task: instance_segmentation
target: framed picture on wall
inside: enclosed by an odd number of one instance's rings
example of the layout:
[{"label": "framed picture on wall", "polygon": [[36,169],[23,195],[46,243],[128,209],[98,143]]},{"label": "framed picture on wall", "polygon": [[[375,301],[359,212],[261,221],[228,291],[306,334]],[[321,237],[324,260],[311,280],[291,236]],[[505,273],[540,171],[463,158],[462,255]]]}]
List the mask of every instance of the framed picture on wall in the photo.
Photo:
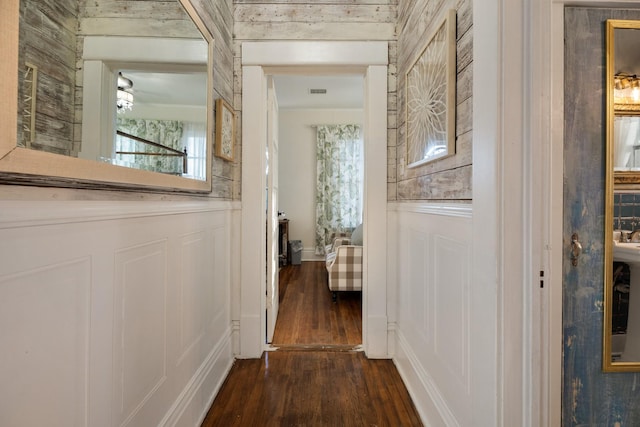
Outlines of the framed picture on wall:
[{"label": "framed picture on wall", "polygon": [[408,70],[405,81],[406,85],[406,154],[408,167],[416,167],[455,154],[455,96],[456,74],[456,11],[453,9],[446,12],[445,16],[441,19],[426,44]]},{"label": "framed picture on wall", "polygon": [[234,160],[234,138],[235,114],[231,106],[222,98],[218,98],[216,101],[215,139],[215,147],[214,151],[216,156],[230,161]]}]

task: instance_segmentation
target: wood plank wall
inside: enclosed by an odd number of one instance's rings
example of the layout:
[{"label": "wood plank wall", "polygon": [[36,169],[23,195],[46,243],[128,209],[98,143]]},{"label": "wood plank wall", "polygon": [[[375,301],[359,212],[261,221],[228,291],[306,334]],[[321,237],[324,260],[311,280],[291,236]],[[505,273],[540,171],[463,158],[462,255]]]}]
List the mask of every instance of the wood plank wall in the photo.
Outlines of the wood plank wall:
[{"label": "wood plank wall", "polygon": [[38,83],[36,110],[35,138],[31,145],[33,149],[66,155],[71,155],[73,150],[74,114],[73,105],[74,95],[76,31],[78,19],[78,8],[75,0],[23,0],[20,5],[19,91],[18,100],[18,140],[20,146],[25,146],[22,131],[25,93],[24,82],[25,63],[30,63],[38,67]]},{"label": "wood plank wall", "polygon": [[[398,47],[397,64],[398,76],[397,143],[394,147],[389,141],[390,183],[397,183],[397,200],[427,200],[466,201],[472,198],[471,181],[472,177],[472,0],[399,0],[398,11]],[[457,10],[457,26],[456,107],[456,155],[414,168],[406,168],[406,110],[405,106],[406,88],[406,74],[434,30],[443,12],[453,7]],[[394,199],[390,193],[389,198]]]},{"label": "wood plank wall", "polygon": [[[396,144],[396,94],[395,85],[397,0],[326,0],[320,1],[280,0],[269,1],[257,0],[234,0],[234,32],[235,36],[234,51],[235,55],[234,64],[234,106],[241,117],[242,76],[241,61],[241,44],[246,41],[291,40],[330,40],[353,41],[371,40],[388,41],[390,61],[388,91],[388,140],[393,148]],[[393,178],[395,165],[389,164],[389,176]],[[392,192],[395,198],[395,186]]]}]

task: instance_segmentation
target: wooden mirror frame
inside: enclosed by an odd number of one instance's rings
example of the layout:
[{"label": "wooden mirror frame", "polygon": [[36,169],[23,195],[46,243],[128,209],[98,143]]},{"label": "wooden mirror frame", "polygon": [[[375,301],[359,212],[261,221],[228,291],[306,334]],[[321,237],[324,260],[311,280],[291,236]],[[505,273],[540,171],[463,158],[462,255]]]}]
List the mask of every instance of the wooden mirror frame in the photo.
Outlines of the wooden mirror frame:
[{"label": "wooden mirror frame", "polygon": [[[640,21],[626,20],[607,20],[606,25],[606,131],[605,180],[604,259],[603,343],[602,360],[603,372],[627,372],[640,371],[640,359],[636,361],[612,361],[613,293],[613,271],[614,253],[613,230],[614,189],[634,188],[640,192],[640,172],[624,172],[614,171],[614,119],[617,112],[614,102],[615,48],[615,29],[640,29]],[[635,291],[640,296],[640,289]]]},{"label": "wooden mirror frame", "polygon": [[213,129],[213,37],[206,27],[189,0],[179,0],[208,44],[207,77],[207,169],[206,180],[198,180],[160,173],[122,167],[96,161],[66,156],[17,147],[18,52],[19,32],[19,14],[20,0],[3,0],[0,5],[0,72],[3,77],[0,80],[0,91],[7,102],[0,111],[0,184],[21,184],[81,188],[115,188],[144,191],[202,193],[211,193],[212,183],[211,173]]}]

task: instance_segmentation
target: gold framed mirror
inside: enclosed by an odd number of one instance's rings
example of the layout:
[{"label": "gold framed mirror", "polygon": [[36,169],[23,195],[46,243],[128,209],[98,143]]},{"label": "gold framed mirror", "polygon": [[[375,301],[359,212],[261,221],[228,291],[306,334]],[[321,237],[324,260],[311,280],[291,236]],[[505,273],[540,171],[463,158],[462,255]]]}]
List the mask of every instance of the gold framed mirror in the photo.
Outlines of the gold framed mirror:
[{"label": "gold framed mirror", "polygon": [[640,70],[640,21],[624,20],[608,20],[606,26],[606,115],[607,137],[606,150],[605,259],[603,345],[603,370],[608,372],[623,371],[640,371]]},{"label": "gold framed mirror", "polygon": [[[120,25],[114,35],[106,34],[107,28],[115,18],[88,16],[81,11],[77,11],[77,22],[71,25],[59,16],[52,20],[72,28],[78,28],[78,37],[65,37],[74,41],[67,50],[73,67],[69,74],[78,74],[78,81],[60,85],[58,75],[46,81],[47,74],[37,69],[49,67],[51,61],[37,62],[39,52],[28,54],[20,37],[26,31],[20,25],[20,19],[28,20],[41,0],[6,0],[0,6],[0,54],[4,60],[0,65],[3,75],[0,85],[7,101],[0,114],[0,183],[17,183],[69,187],[100,188],[106,187],[145,191],[208,193],[211,189],[211,172],[213,133],[213,37],[202,22],[190,0],[177,0],[163,3],[163,13],[180,14],[184,17],[169,23],[154,17],[151,2],[136,2],[136,7],[147,8],[147,27],[139,23]],[[198,111],[198,129],[197,168],[193,168],[194,155],[184,154],[182,137],[184,124],[179,117],[168,116],[165,111],[187,109],[185,105],[166,105],[160,116],[130,116],[127,123],[118,111],[131,93],[142,101],[144,91],[152,91],[145,85],[158,77],[176,79],[165,94],[172,95],[183,94],[189,77],[200,82],[199,93],[205,94],[199,102]],[[120,127],[139,128],[145,119],[156,132],[146,132],[150,135],[171,133],[171,137],[158,142],[154,137],[142,137],[122,131]],[[52,92],[73,92],[66,103],[55,105],[47,98]],[[118,40],[117,49],[102,48],[102,53],[96,57],[95,49],[101,42]],[[45,134],[48,129],[61,129],[66,126],[72,134],[67,144],[59,133]],[[136,52],[145,51],[164,51],[164,58],[142,57]],[[54,116],[64,114],[70,118],[65,124],[58,125]],[[73,9],[75,1],[69,0],[59,5],[59,9]],[[127,145],[120,142],[123,132],[135,139]],[[149,44],[154,42],[163,44],[163,49],[148,49]],[[34,82],[44,89],[32,92]],[[100,80],[90,80],[91,69]],[[133,89],[122,84],[127,80],[133,83]],[[40,139],[31,135],[34,131],[42,134]],[[28,27],[27,31],[37,33],[37,29]],[[168,51],[183,55],[171,57]],[[166,48],[168,44],[175,44],[174,49]],[[51,9],[44,6],[38,13]],[[154,19],[163,25],[152,25]],[[148,160],[138,163],[134,158]],[[56,8],[50,13],[61,14]],[[138,110],[144,109],[141,101]],[[134,138],[145,140],[142,144]],[[51,72],[60,74],[59,69]]]}]

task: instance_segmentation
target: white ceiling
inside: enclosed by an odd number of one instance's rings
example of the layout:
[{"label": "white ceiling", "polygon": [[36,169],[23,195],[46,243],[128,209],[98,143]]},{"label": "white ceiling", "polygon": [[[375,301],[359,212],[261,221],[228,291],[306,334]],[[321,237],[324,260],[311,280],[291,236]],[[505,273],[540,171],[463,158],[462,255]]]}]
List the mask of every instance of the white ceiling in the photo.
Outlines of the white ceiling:
[{"label": "white ceiling", "polygon": [[[279,108],[284,109],[317,108],[331,108],[358,109],[363,107],[363,76],[355,75],[323,76],[275,75],[274,80]],[[206,105],[206,74],[201,72],[179,72],[163,73],[150,71],[130,70],[123,69],[122,74],[133,81],[134,103],[147,104],[182,105]],[[310,89],[326,89],[326,94],[310,94]]]},{"label": "white ceiling", "polygon": [[130,90],[134,96],[134,103],[147,104],[178,105],[189,105],[206,106],[206,73],[186,71],[182,72],[157,72],[151,71],[129,70],[121,70],[124,77],[128,78],[133,82],[133,86]]},{"label": "white ceiling", "polygon": [[[364,81],[362,76],[309,76],[287,75],[275,75],[274,80],[279,109],[320,108],[336,108],[355,109],[363,107],[363,91]],[[327,94],[309,94],[310,89],[327,89]]]}]

